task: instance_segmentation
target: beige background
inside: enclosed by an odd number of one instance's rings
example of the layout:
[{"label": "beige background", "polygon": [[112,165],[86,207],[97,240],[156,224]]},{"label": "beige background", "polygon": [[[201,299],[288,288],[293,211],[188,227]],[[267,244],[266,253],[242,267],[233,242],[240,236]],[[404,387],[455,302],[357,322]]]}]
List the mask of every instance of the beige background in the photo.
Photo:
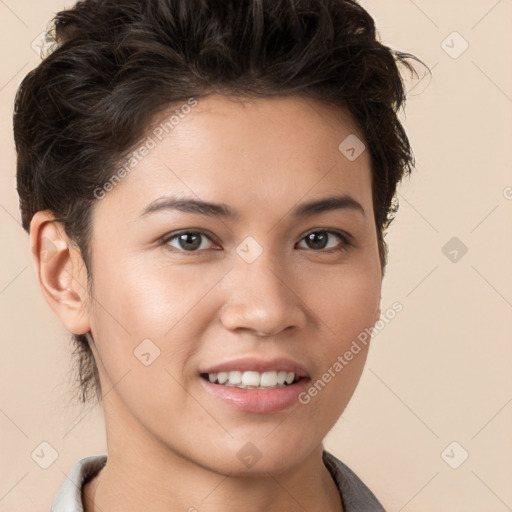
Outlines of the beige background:
[{"label": "beige background", "polygon": [[[401,208],[388,237],[391,249],[383,293],[382,310],[399,300],[405,309],[375,337],[364,376],[348,409],[326,440],[326,447],[354,469],[390,511],[441,512],[500,512],[512,509],[512,381],[510,367],[512,356],[512,159],[512,95],[511,36],[512,0],[364,0],[363,4],[375,18],[384,43],[420,56],[433,70],[433,78],[407,84],[411,91],[404,121],[415,150],[418,165],[413,177],[400,188]],[[75,462],[85,456],[106,452],[102,412],[70,406],[69,337],[54,317],[39,291],[29,254],[27,234],[21,229],[15,185],[15,159],[11,129],[13,97],[21,78],[40,61],[30,44],[45,28],[53,13],[64,6],[63,0],[29,1],[0,0],[2,69],[0,79],[2,170],[0,181],[0,212],[2,255],[0,278],[0,308],[2,313],[0,423],[0,511],[48,511],[56,491]],[[47,469],[42,469],[30,456],[45,441],[58,452],[58,459]],[[441,250],[454,236],[469,250],[454,263]],[[458,469],[450,468],[462,457],[464,449],[470,456]],[[457,58],[453,58],[463,47],[464,39],[470,46]],[[443,460],[441,454],[454,440],[460,445],[449,447]]]}]

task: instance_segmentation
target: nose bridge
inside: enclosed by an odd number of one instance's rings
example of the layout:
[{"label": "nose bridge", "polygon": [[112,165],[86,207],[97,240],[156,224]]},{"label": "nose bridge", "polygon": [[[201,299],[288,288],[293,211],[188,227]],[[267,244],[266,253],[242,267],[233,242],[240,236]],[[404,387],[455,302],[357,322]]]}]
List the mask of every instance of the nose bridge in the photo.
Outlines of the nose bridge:
[{"label": "nose bridge", "polygon": [[258,335],[274,335],[290,327],[302,327],[306,320],[305,313],[300,300],[293,292],[293,285],[290,275],[286,273],[279,261],[279,255],[269,250],[263,250],[254,260],[244,259],[244,255],[235,258],[234,267],[230,273],[230,282],[227,299],[222,309],[222,320],[226,328],[233,330],[240,328],[247,329]]}]

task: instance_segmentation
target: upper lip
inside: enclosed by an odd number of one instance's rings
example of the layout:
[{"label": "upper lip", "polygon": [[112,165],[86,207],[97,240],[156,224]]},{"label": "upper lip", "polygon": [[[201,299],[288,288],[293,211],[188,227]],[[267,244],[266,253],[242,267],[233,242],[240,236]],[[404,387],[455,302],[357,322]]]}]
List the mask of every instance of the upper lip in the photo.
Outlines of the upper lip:
[{"label": "upper lip", "polygon": [[266,360],[254,357],[246,357],[244,358],[234,359],[220,363],[199,371],[202,373],[214,373],[236,371],[256,371],[260,373],[272,371],[282,371],[293,372],[296,377],[309,377],[308,373],[301,364],[290,359],[282,357]]}]

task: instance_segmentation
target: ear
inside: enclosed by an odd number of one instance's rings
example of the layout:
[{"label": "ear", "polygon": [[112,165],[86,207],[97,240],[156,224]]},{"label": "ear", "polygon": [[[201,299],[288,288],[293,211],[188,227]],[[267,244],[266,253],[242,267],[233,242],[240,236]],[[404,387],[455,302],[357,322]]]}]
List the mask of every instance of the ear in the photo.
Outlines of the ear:
[{"label": "ear", "polygon": [[79,250],[68,238],[61,223],[48,211],[37,211],[33,217],[30,226],[30,243],[32,258],[43,295],[51,308],[59,318],[66,329],[75,334],[84,334],[90,331],[89,317],[86,311],[87,299],[87,271]]}]

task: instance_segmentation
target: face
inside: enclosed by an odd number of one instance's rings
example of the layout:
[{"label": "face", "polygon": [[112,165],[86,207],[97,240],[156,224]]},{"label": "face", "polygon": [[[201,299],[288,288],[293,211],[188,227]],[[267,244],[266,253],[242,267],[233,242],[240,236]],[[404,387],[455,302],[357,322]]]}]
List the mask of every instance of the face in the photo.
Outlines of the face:
[{"label": "face", "polygon": [[[349,159],[337,148],[350,134],[358,134],[348,115],[311,100],[295,97],[233,101],[215,94],[199,101],[168,133],[154,127],[147,135],[145,156],[96,204],[93,214],[92,255],[93,295],[88,314],[103,391],[108,436],[118,435],[140,447],[155,447],[155,453],[173,454],[223,473],[250,471],[243,463],[244,453],[260,457],[253,471],[280,471],[294,466],[320,445],[345,408],[357,385],[366,357],[368,345],[362,345],[349,361],[344,356],[360,333],[374,324],[379,315],[381,274],[372,201],[370,158],[367,150],[356,159]],[[240,378],[243,385],[260,387],[240,389]]]}]

